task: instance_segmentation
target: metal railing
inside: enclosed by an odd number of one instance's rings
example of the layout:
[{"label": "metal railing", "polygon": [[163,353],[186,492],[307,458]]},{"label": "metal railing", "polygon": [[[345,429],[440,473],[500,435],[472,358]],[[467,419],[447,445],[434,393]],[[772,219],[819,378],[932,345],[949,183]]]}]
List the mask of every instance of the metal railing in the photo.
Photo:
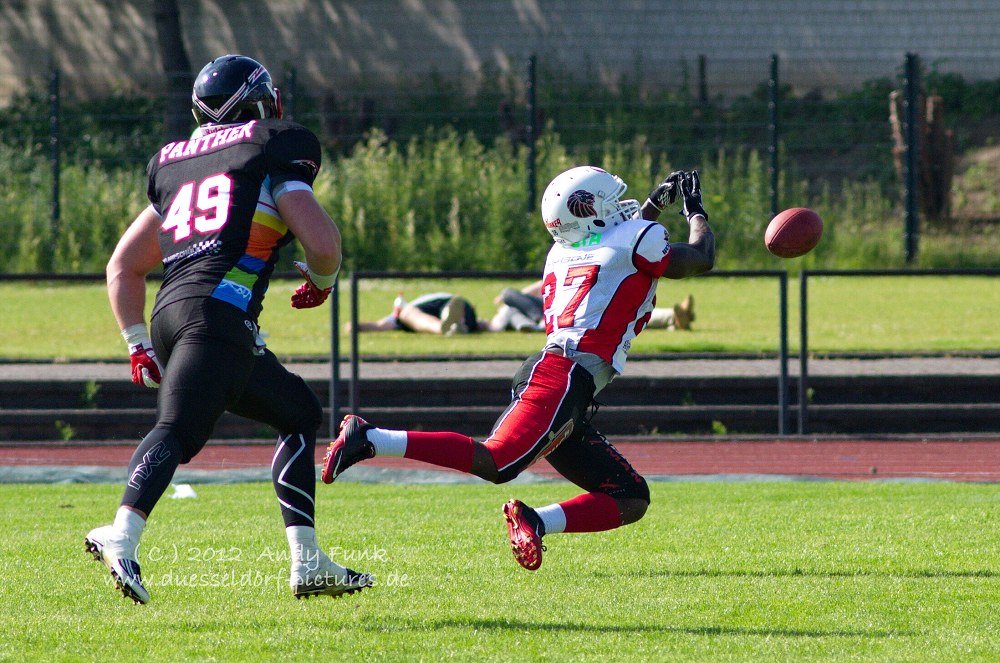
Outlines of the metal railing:
[{"label": "metal railing", "polygon": [[[359,292],[358,283],[364,279],[428,279],[523,280],[536,280],[539,276],[539,272],[377,272],[357,271],[350,274],[350,305],[351,309],[349,410],[358,415],[360,402],[360,365],[358,312]],[[779,436],[789,433],[788,345],[788,325],[787,271],[781,270],[732,270],[706,273],[698,278],[774,278],[778,280],[779,294],[778,360],[779,364],[777,391],[778,413],[777,427]],[[332,296],[331,316],[332,334],[331,354],[334,359],[331,374],[330,390],[331,436],[336,436],[335,426],[340,419],[340,409],[339,396],[341,385],[339,366],[339,319],[338,294],[336,290]]]},{"label": "metal railing", "polygon": [[[797,401],[797,434],[809,434],[808,400],[809,378],[809,337],[810,279],[816,277],[930,277],[953,276],[968,277],[981,276],[1000,277],[1000,269],[894,269],[890,270],[802,270],[799,275],[800,319],[799,371]],[[348,409],[357,414],[360,401],[360,361],[358,321],[359,281],[366,279],[437,279],[536,280],[540,274],[535,272],[377,272],[357,271],[350,274],[350,311],[351,327],[349,356],[350,368]],[[790,434],[788,320],[787,272],[783,270],[713,271],[697,278],[774,278],[778,280],[779,296],[777,351],[779,366],[777,386],[778,418],[777,427],[779,435]],[[343,381],[340,374],[342,351],[340,344],[340,286],[338,281],[330,298],[331,366],[329,397],[331,435],[335,435],[342,408],[340,393]],[[28,282],[37,281],[100,282],[104,280],[104,273],[43,273],[21,274],[0,273],[0,281]],[[292,273],[275,273],[273,279],[298,278]],[[159,275],[151,275],[151,279],[157,279]]]},{"label": "metal railing", "polygon": [[809,302],[808,285],[810,277],[886,277],[903,276],[907,277],[974,276],[1000,276],[1000,269],[923,269],[919,270],[899,269],[890,270],[801,270],[800,275],[800,338],[798,394],[798,434],[808,434],[808,389],[809,385],[808,366],[809,344],[808,308]]}]

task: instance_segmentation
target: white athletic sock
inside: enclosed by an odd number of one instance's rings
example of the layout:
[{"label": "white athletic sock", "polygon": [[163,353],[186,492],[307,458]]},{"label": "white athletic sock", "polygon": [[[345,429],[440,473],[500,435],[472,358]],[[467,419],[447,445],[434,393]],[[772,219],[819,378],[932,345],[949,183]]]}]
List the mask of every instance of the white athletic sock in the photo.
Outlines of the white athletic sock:
[{"label": "white athletic sock", "polygon": [[125,507],[119,507],[116,513],[113,525],[116,530],[137,541],[143,532],[146,522],[138,513]]},{"label": "white athletic sock", "polygon": [[290,526],[286,528],[286,534],[290,548],[292,563],[302,562],[315,564],[318,560],[321,553],[318,546],[315,528],[307,526]]},{"label": "white athletic sock", "polygon": [[541,520],[545,530],[545,534],[551,534],[564,532],[566,527],[566,518],[565,513],[559,504],[552,504],[547,506],[536,508],[535,511]]},{"label": "white athletic sock", "polygon": [[367,438],[373,445],[376,452],[376,456],[382,456],[403,457],[406,451],[407,445],[407,435],[405,431],[374,428],[367,431]]}]

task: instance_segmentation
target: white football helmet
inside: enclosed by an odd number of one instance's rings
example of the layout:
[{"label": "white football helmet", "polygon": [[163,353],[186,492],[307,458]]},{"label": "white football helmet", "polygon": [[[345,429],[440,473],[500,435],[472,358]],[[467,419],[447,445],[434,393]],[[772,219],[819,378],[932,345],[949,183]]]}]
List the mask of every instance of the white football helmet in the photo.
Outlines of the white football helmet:
[{"label": "white football helmet", "polygon": [[581,166],[565,171],[553,179],[544,191],[541,201],[541,210],[543,222],[555,241],[568,246],[631,218],[639,211],[640,206],[637,200],[618,200],[628,187],[622,179],[597,167]]}]

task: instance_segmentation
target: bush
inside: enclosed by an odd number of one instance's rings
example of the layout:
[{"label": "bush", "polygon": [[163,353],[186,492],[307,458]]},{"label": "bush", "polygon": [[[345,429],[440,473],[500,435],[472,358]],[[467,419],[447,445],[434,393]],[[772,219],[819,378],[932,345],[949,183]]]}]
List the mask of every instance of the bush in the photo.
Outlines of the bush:
[{"label": "bush", "polygon": [[[494,271],[540,269],[551,240],[538,219],[537,204],[529,212],[526,191],[526,149],[500,138],[488,148],[470,134],[462,136],[448,128],[431,130],[401,146],[375,130],[347,156],[328,160],[315,184],[316,196],[342,229],[346,270]],[[627,144],[607,142],[597,164],[621,175],[631,187],[626,195],[643,200],[658,178],[676,168],[697,166],[701,172],[705,201],[717,238],[719,269],[830,268],[903,267],[902,217],[877,181],[844,181],[835,195],[828,186],[811,195],[809,184],[785,169],[780,181],[781,208],[806,205],[815,208],[825,220],[824,240],[811,254],[793,261],[777,261],[764,250],[762,237],[770,216],[769,178],[759,151],[740,149],[703,156],[698,164],[671,163],[664,154],[654,158],[641,138]],[[61,174],[63,208],[56,241],[52,241],[46,193],[50,175],[38,167],[28,172],[7,171],[0,175],[5,213],[0,219],[0,271],[100,271],[126,225],[145,204],[144,174],[133,170],[110,170],[97,166],[68,165]],[[997,240],[949,244],[951,253],[936,249],[921,253],[921,260],[938,267],[996,266]],[[552,130],[537,143],[538,199],[545,184],[562,170],[588,162],[584,154],[567,149]],[[673,241],[686,241],[686,224],[670,209],[660,218],[672,232]],[[290,261],[302,255],[297,247],[284,256],[278,268],[290,269]],[[0,152],[0,157],[16,161],[17,155]]]},{"label": "bush", "polygon": [[[536,145],[535,201],[528,201],[527,148],[518,133],[496,126],[497,105],[508,103],[517,84],[500,76],[471,98],[443,79],[400,92],[395,119],[383,112],[375,118],[383,128],[322,136],[323,125],[337,125],[337,113],[319,112],[320,100],[297,96],[298,118],[324,138],[325,164],[315,186],[317,196],[342,229],[347,270],[538,270],[551,241],[538,219],[538,201],[548,180],[569,167],[592,162],[618,174],[631,186],[627,195],[641,200],[659,178],[677,168],[701,170],[707,208],[717,235],[719,269],[790,268],[874,268],[903,266],[903,227],[886,118],[891,80],[872,81],[860,89],[825,100],[817,91],[796,98],[787,87],[781,90],[780,207],[810,206],[825,219],[824,239],[811,254],[793,261],[777,261],[764,250],[762,236],[770,215],[765,86],[733,102],[694,101],[686,81],[678,90],[644,91],[640,75],[619,82],[615,90],[575,85],[567,78],[542,71],[537,95],[546,121]],[[0,113],[0,204],[0,272],[101,271],[126,223],[146,204],[143,168],[162,135],[161,103],[154,99],[114,98],[62,106],[61,218],[53,229],[46,93],[28,91]],[[948,234],[938,228],[920,245],[919,266],[952,267],[997,266],[1000,254],[994,223],[955,224]],[[956,76],[931,72],[924,78],[929,92],[944,95],[949,123],[961,125],[963,112],[974,118],[1000,113],[996,82],[968,84]],[[979,189],[955,192],[956,209],[964,210],[972,199],[995,203],[986,172],[968,182]],[[687,239],[684,221],[668,211],[662,218],[676,242]],[[302,249],[286,249],[278,268],[287,271]]]}]

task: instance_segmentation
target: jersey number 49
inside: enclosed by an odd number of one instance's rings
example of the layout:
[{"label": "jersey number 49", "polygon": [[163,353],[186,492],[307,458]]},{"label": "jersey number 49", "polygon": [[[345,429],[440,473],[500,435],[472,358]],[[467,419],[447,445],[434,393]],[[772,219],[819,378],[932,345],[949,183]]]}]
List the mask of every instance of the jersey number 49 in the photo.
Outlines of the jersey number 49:
[{"label": "jersey number 49", "polygon": [[174,199],[161,225],[163,232],[173,232],[175,243],[184,241],[190,237],[193,229],[200,234],[208,234],[220,230],[228,220],[232,182],[226,174],[216,174],[207,178],[200,183],[188,182],[181,187]]}]

